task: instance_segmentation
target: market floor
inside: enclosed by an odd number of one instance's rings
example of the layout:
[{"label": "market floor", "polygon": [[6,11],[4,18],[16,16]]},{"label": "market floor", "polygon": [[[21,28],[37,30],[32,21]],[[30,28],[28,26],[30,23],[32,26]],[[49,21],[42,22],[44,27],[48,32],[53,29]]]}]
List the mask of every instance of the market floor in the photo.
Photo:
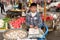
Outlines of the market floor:
[{"label": "market floor", "polygon": [[[47,40],[60,40],[60,30],[58,31],[49,32],[49,34],[47,36]],[[3,33],[1,31],[0,34],[0,40],[3,40],[3,35],[2,37]]]},{"label": "market floor", "polygon": [[0,40],[3,40],[3,34],[4,33],[0,32]]},{"label": "market floor", "polygon": [[49,33],[47,36],[47,40],[60,40],[60,30],[56,31],[50,32]]},{"label": "market floor", "polygon": [[1,7],[0,9],[0,19],[2,19],[6,17],[6,13],[4,11],[1,15]]}]

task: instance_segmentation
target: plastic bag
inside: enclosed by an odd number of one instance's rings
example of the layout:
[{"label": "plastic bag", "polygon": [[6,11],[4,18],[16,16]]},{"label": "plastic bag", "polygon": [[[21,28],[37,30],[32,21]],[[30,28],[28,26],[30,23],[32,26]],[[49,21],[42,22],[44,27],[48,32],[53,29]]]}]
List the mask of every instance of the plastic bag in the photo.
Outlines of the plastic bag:
[{"label": "plastic bag", "polygon": [[29,33],[28,38],[41,38],[42,37],[44,33],[40,28],[36,29],[35,28],[30,28],[29,31],[28,35]]}]

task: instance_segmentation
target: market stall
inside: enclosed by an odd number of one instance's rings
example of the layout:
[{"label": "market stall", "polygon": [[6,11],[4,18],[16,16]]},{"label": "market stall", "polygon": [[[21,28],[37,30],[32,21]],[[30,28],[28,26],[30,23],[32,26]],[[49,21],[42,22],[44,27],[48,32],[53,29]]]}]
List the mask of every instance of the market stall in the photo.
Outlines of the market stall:
[{"label": "market stall", "polygon": [[[47,38],[45,38],[48,32],[48,26],[44,23],[41,24],[43,25],[38,25],[41,27],[36,29],[34,28],[29,28],[26,24],[26,17],[21,15],[23,14],[21,13],[25,14],[23,13],[27,11],[23,8],[25,7],[23,7],[20,9],[18,9],[18,6],[14,6],[16,7],[13,7],[13,9],[7,10],[10,12],[8,13],[7,14],[8,19],[6,20],[7,19],[2,19],[6,21],[6,25],[8,25],[4,28],[7,28],[3,34],[4,40],[45,40]],[[45,30],[41,29],[44,28],[45,28]],[[4,25],[3,21],[2,22]],[[45,10],[44,12],[46,12]],[[30,1],[31,3],[31,0]],[[15,3],[15,5],[16,5],[16,4]],[[19,7],[20,7],[20,6],[19,5]],[[19,16],[19,17],[18,18],[18,16]],[[44,19],[45,21],[45,18]]]},{"label": "market stall", "polygon": [[41,29],[36,29],[32,28],[34,29],[29,29],[29,31],[27,31],[23,29],[13,29],[5,31],[4,35],[3,33],[4,40],[45,40],[45,36],[47,35],[48,31],[48,29],[46,25],[44,23],[44,28],[45,26],[46,30],[44,33]]}]

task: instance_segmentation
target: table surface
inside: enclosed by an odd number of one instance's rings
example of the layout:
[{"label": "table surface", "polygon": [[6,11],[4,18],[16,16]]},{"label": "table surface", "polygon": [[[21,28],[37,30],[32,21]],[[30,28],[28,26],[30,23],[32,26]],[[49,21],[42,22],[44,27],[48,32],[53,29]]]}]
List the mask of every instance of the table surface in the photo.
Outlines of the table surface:
[{"label": "table surface", "polygon": [[23,12],[27,10],[22,9],[24,10],[16,9],[17,10],[12,9],[8,11],[11,11],[16,12],[14,11],[19,12]]}]

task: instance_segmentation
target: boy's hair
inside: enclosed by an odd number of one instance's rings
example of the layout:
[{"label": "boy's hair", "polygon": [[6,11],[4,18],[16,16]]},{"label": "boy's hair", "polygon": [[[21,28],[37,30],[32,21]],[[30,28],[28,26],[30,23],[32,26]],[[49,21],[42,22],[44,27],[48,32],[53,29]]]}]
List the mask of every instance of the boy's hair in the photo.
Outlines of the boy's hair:
[{"label": "boy's hair", "polygon": [[37,4],[36,3],[32,3],[30,6],[30,7],[34,6],[37,7]]}]

